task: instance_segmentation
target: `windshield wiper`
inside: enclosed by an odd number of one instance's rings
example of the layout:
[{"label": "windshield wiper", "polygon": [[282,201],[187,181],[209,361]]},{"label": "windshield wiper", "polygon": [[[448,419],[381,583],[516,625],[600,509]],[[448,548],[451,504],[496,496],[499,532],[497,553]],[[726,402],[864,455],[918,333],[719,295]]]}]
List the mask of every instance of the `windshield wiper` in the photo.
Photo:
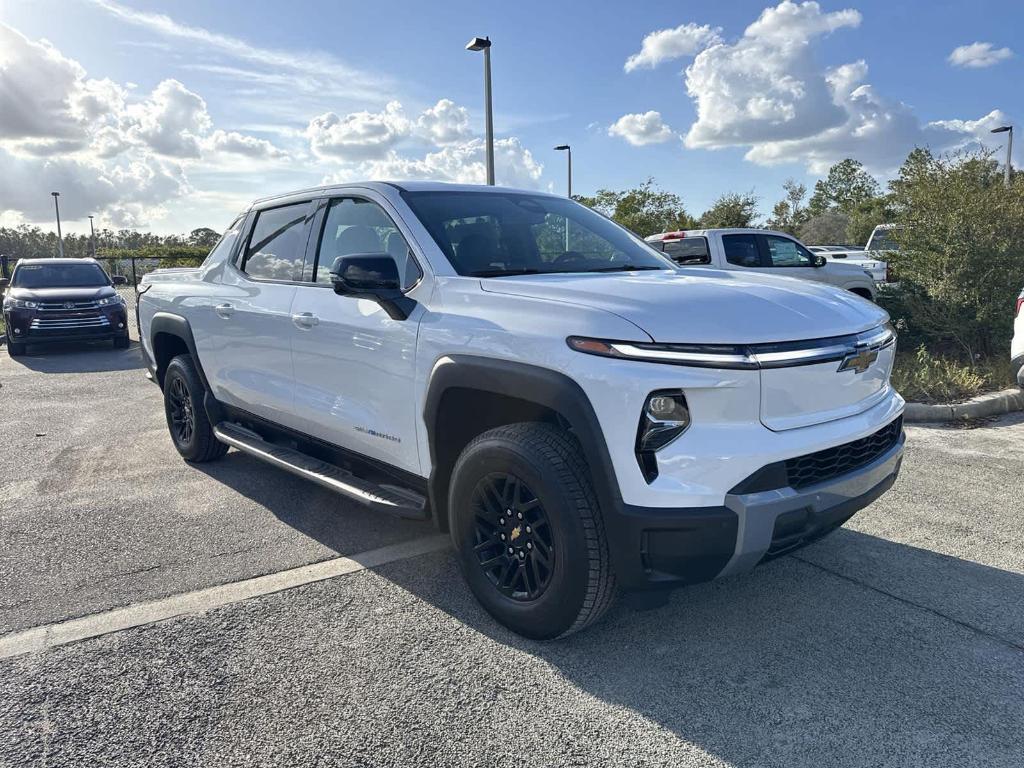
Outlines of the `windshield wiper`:
[{"label": "windshield wiper", "polygon": [[606,272],[629,271],[661,270],[666,268],[649,265],[635,265],[628,264],[624,265],[619,265],[586,270],[589,272]]},{"label": "windshield wiper", "polygon": [[479,270],[467,273],[467,276],[476,277],[496,277],[505,276],[528,275],[545,273],[546,271],[533,268],[526,268],[522,269],[499,269]]}]

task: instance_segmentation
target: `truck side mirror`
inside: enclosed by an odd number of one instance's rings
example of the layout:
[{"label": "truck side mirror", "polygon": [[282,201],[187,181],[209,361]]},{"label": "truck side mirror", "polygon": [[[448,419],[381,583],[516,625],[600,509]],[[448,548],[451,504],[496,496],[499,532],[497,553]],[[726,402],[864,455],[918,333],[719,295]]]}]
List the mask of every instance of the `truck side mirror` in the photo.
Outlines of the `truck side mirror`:
[{"label": "truck side mirror", "polygon": [[415,306],[415,301],[404,295],[401,290],[401,282],[396,262],[390,254],[380,253],[362,253],[341,256],[335,259],[330,271],[331,279],[336,295],[372,298],[383,308],[390,318],[405,321]]},{"label": "truck side mirror", "polygon": [[817,268],[824,267],[827,263],[827,259],[823,255],[819,254],[814,254],[813,262],[813,266]]}]

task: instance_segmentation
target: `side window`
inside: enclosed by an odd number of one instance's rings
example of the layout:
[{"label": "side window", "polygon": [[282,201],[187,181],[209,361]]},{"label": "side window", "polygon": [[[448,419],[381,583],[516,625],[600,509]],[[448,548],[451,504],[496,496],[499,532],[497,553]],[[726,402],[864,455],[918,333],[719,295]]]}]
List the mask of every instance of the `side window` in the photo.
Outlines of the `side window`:
[{"label": "side window", "polygon": [[389,215],[377,204],[371,201],[357,198],[342,198],[332,200],[324,220],[323,230],[320,236],[314,282],[331,284],[330,271],[336,259],[342,256],[357,254],[390,254],[396,262],[404,290],[411,287],[422,274],[403,235]]},{"label": "side window", "polygon": [[766,235],[765,239],[767,243],[771,266],[776,267],[808,267],[813,266],[813,255],[805,248],[791,239],[773,235]]},{"label": "side window", "polygon": [[305,248],[305,222],[309,204],[304,202],[260,211],[257,215],[240,269],[248,275],[257,279],[288,281],[300,281]]},{"label": "side window", "polygon": [[231,252],[235,245],[241,228],[241,225],[245,218],[245,214],[242,214],[234,220],[208,255],[202,264],[205,266],[219,259],[227,253]]},{"label": "side window", "polygon": [[757,242],[757,236],[753,234],[722,235],[723,244],[727,262],[736,265],[746,267],[761,267],[761,262]]},{"label": "side window", "polygon": [[710,263],[710,257],[706,237],[696,236],[698,237],[686,237],[682,239],[663,242],[665,254],[679,265],[701,265]]}]

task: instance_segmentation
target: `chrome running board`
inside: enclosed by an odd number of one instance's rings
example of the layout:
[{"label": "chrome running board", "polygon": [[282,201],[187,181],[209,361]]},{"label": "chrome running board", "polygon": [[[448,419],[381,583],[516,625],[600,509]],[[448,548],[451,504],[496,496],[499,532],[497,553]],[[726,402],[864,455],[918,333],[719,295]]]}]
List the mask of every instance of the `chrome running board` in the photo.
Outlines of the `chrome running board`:
[{"label": "chrome running board", "polygon": [[293,449],[268,442],[254,432],[229,422],[221,422],[215,426],[214,433],[217,439],[230,446],[331,490],[374,510],[399,517],[414,519],[424,519],[428,517],[425,498],[410,490],[391,485],[376,484],[360,478],[348,471]]}]

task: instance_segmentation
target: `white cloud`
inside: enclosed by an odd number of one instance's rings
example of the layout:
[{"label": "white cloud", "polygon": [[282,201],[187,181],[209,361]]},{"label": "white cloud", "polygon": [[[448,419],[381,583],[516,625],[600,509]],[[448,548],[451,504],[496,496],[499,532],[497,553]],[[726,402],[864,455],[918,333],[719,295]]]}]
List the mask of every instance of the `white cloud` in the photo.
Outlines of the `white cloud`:
[{"label": "white cloud", "polygon": [[975,42],[968,45],[959,46],[952,51],[948,58],[949,63],[953,66],[971,68],[982,68],[989,67],[1013,57],[1013,52],[1007,47],[995,49],[992,43],[984,42]]},{"label": "white cloud", "polygon": [[640,52],[629,56],[624,65],[624,69],[627,73],[642,68],[652,69],[662,62],[693,55],[703,49],[720,41],[718,35],[722,28],[712,28],[708,25],[698,25],[691,22],[675,28],[659,30],[648,34],[643,39]]},{"label": "white cloud", "polygon": [[608,128],[608,135],[621,137],[634,146],[640,146],[668,141],[673,138],[674,134],[670,127],[664,123],[660,113],[652,110],[645,113],[627,114],[621,117]]},{"label": "white cloud", "polygon": [[[476,184],[486,184],[485,143],[480,137],[447,146],[419,157],[402,156],[392,150],[386,157],[348,166],[328,176],[324,183],[338,183],[366,179],[389,180],[406,180],[421,179]],[[511,137],[495,140],[495,174],[497,183],[503,186],[527,188],[540,188],[543,167],[521,143],[519,139]]]},{"label": "white cloud", "polygon": [[469,138],[472,133],[469,126],[469,114],[466,108],[459,106],[449,99],[441,99],[434,106],[427,109],[420,115],[417,121],[417,128],[427,139],[439,145],[454,143]]},{"label": "white cloud", "polygon": [[380,112],[359,111],[340,116],[333,112],[323,114],[310,121],[306,132],[313,153],[321,158],[350,161],[383,157],[396,144],[411,133],[412,125],[404,114],[402,106],[398,101],[392,101]]},{"label": "white cloud", "polygon": [[[179,23],[167,15],[140,11],[110,0],[92,0],[94,4],[118,19],[163,36],[188,41],[192,55],[201,49],[243,61],[256,68],[253,77],[280,77],[282,69],[292,76],[293,85],[327,89],[333,94],[362,99],[379,99],[382,85],[386,83],[385,79],[351,67],[334,56],[321,52],[307,52],[299,53],[257,46],[241,39],[202,28]],[[301,79],[296,82],[293,75],[301,75]]]},{"label": "white cloud", "polygon": [[736,43],[715,45],[699,53],[686,72],[687,91],[696,102],[698,117],[686,135],[686,146],[710,148],[761,142],[795,139],[814,135],[842,124],[845,117],[844,111],[834,101],[823,71],[815,63],[809,46],[814,38],[843,27],[856,27],[860,22],[860,14],[852,9],[823,14],[817,2],[796,3],[785,0],[776,7],[767,8]]},{"label": "white cloud", "polygon": [[164,214],[168,203],[191,191],[185,168],[202,158],[204,170],[227,167],[222,158],[231,156],[269,160],[282,158],[284,153],[268,141],[234,131],[214,130],[204,99],[175,79],[164,80],[148,95],[136,95],[130,87],[108,80],[89,79],[82,65],[66,57],[46,41],[31,41],[12,28],[0,23],[0,214],[7,220],[48,221],[53,211],[49,191],[60,190],[62,212],[69,221],[91,213],[117,225],[139,225]]},{"label": "white cloud", "polygon": [[212,124],[205,101],[196,93],[190,90],[177,80],[169,79],[161,82],[144,103],[128,106],[124,120],[130,136],[144,143],[157,153],[171,157],[198,158],[201,153],[201,138],[210,128]]}]

